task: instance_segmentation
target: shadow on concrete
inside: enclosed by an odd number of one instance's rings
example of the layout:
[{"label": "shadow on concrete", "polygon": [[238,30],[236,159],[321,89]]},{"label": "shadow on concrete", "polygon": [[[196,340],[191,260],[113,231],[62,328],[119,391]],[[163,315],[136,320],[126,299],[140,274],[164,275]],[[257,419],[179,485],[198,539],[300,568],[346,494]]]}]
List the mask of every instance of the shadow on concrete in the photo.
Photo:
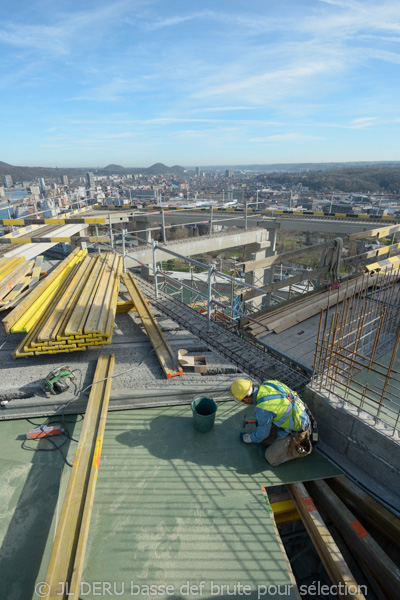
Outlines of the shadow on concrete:
[{"label": "shadow on concrete", "polygon": [[[209,432],[205,433],[194,431],[192,419],[188,408],[188,417],[161,415],[150,420],[149,428],[141,431],[136,429],[124,432],[116,436],[117,442],[130,447],[144,446],[152,455],[164,460],[180,459],[190,463],[213,466],[218,465],[249,475],[263,472],[268,466],[264,457],[265,448],[257,444],[247,445],[240,441],[239,434],[242,430],[243,413],[235,413],[220,422],[216,422],[213,429]],[[254,429],[246,428],[250,432]]]},{"label": "shadow on concrete", "polygon": [[[69,469],[59,451],[44,451],[51,447],[48,440],[42,439],[37,444],[38,451],[33,453],[31,465],[17,502],[0,550],[0,598],[6,600],[27,600],[34,597],[34,589],[51,527],[59,499],[60,485],[62,476],[65,469]],[[68,428],[71,434],[79,417],[69,417]],[[69,437],[62,447],[63,455],[67,454],[71,441]],[[24,422],[27,430],[35,426]]]}]

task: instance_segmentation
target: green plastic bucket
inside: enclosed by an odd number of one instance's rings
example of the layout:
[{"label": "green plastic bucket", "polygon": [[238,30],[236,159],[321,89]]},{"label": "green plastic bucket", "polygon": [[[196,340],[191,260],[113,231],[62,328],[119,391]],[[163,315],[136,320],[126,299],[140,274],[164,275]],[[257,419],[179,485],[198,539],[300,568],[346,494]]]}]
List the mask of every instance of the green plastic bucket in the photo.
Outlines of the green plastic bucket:
[{"label": "green plastic bucket", "polygon": [[193,416],[193,422],[195,430],[201,432],[208,432],[213,428],[215,419],[216,412],[218,407],[214,400],[206,397],[199,397],[194,399],[191,405]]}]

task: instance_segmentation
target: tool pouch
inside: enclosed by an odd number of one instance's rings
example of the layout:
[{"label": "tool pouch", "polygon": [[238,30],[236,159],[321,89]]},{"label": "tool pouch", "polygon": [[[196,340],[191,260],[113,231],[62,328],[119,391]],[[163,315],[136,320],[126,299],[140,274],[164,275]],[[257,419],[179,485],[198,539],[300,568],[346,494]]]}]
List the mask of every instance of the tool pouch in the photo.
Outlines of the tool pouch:
[{"label": "tool pouch", "polygon": [[291,434],[291,439],[290,446],[288,451],[288,455],[292,457],[301,457],[306,456],[310,454],[312,450],[312,443],[311,443],[309,430],[305,430],[307,431],[302,431]]}]

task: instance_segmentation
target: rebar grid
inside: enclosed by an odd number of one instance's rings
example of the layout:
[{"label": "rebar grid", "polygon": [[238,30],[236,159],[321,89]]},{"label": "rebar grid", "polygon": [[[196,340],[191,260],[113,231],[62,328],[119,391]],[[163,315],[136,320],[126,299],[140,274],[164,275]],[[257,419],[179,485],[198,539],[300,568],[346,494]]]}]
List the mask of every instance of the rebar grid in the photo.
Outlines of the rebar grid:
[{"label": "rebar grid", "polygon": [[[330,315],[329,305],[326,310],[321,309],[314,361],[313,374],[313,387],[342,399],[343,403],[347,402],[373,417],[376,424],[379,420],[393,427],[393,436],[399,428],[400,414],[400,371],[396,370],[396,358],[400,340],[400,287],[398,283],[400,271],[398,266],[373,275],[374,279],[371,287],[370,275],[364,274],[360,277],[352,294],[348,294],[348,286],[340,307],[338,302]],[[387,350],[391,350],[390,360],[387,366],[378,361],[377,357],[381,357]]]}]

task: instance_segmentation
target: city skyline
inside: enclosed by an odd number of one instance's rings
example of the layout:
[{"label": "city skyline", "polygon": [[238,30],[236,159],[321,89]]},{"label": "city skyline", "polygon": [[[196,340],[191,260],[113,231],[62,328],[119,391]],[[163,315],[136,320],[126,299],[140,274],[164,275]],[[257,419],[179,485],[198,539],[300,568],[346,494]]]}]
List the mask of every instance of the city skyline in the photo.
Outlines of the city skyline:
[{"label": "city skyline", "polygon": [[5,10],[0,28],[0,108],[1,112],[0,161],[16,165],[77,167],[86,165],[101,166],[114,163],[129,167],[141,167],[155,163],[190,165],[373,161],[399,161],[398,140],[400,127],[399,102],[400,92],[400,5],[392,0],[383,1],[378,7],[373,1],[343,0],[228,1],[211,2],[206,0],[196,9],[182,1],[124,0],[113,2],[55,2],[34,1],[28,5],[18,0]]}]

